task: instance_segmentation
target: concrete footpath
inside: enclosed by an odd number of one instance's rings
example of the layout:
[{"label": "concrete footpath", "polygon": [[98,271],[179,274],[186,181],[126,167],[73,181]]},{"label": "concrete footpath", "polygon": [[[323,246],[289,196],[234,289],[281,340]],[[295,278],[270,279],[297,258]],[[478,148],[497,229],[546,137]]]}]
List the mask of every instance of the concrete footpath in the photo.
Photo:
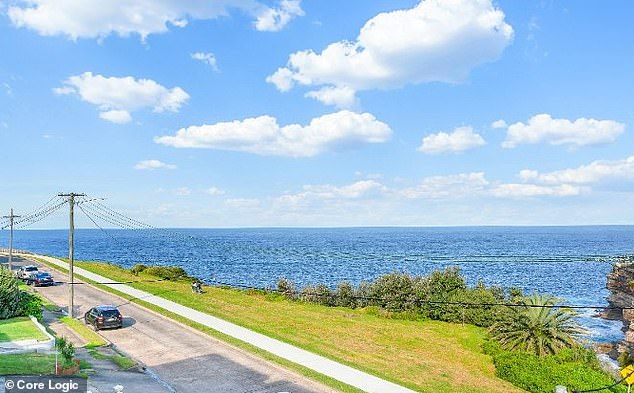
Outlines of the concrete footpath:
[{"label": "concrete footpath", "polygon": [[[340,381],[344,383],[370,393],[414,393],[414,391],[404,387],[302,349],[215,317],[126,285],[116,284],[105,284],[105,286],[152,304],[230,336],[290,361]],[[75,267],[74,272],[78,275],[97,282],[109,282],[111,279],[92,273],[84,269]],[[45,256],[34,255],[55,265],[68,270],[68,264],[55,258]],[[28,257],[33,255],[23,255]]]}]

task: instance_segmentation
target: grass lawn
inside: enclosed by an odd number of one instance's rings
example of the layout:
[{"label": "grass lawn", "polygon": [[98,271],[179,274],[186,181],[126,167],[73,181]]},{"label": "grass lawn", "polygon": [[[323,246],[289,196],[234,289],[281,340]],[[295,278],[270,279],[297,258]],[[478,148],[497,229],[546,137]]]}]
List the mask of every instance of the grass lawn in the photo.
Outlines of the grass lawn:
[{"label": "grass lawn", "polygon": [[47,355],[31,353],[23,354],[0,355],[0,375],[9,375],[22,374],[26,375],[49,374],[54,374],[55,370],[55,355]]},{"label": "grass lawn", "polygon": [[60,321],[65,324],[84,339],[87,343],[84,347],[92,348],[101,346],[109,344],[105,340],[86,325],[80,321],[68,316],[60,318]]},{"label": "grass lawn", "polygon": [[114,355],[112,356],[103,354],[99,352],[95,349],[89,349],[89,353],[93,358],[98,359],[105,360],[109,360],[113,362],[119,366],[123,371],[129,369],[137,364],[134,360],[122,355]]},{"label": "grass lawn", "polygon": [[27,317],[18,317],[0,321],[0,342],[18,341],[22,340],[33,339],[40,341],[44,341],[49,338]]},{"label": "grass lawn", "polygon": [[[162,282],[157,283],[136,283],[132,286],[196,309],[222,318],[272,337],[276,338],[422,392],[447,393],[457,392],[474,393],[512,393],[521,391],[495,376],[495,369],[490,357],[483,354],[480,348],[485,336],[483,329],[468,325],[451,324],[434,321],[414,321],[390,319],[377,316],[375,310],[334,308],[312,304],[287,301],[277,294],[268,294],[223,288],[205,287],[205,294],[192,294],[188,282]],[[109,264],[80,262],[78,266],[109,278],[121,281],[150,280],[155,277],[142,275],[134,276],[128,271]]]}]

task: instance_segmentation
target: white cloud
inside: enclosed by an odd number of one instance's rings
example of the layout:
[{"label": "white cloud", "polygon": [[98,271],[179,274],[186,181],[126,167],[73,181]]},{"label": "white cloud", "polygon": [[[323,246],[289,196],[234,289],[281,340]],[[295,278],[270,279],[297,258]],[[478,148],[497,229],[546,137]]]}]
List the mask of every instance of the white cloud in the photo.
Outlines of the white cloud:
[{"label": "white cloud", "polygon": [[176,169],[177,167],[176,165],[164,163],[158,160],[153,159],[151,160],[144,160],[137,163],[134,167],[134,169],[141,170],[145,170],[166,169]]},{"label": "white cloud", "polygon": [[262,31],[276,31],[281,29],[295,17],[303,15],[299,0],[282,0],[278,8],[271,8],[255,0],[201,0],[191,1],[169,0],[122,0],[114,1],[86,0],[19,0],[8,8],[8,15],[14,26],[30,28],[45,36],[64,35],[74,40],[80,38],[101,38],[114,33],[124,37],[137,33],[143,39],[152,34],[168,32],[170,25],[180,28],[187,26],[189,20],[206,20],[228,15],[231,9],[239,9],[256,19],[254,23],[256,29]]},{"label": "white cloud", "polygon": [[205,192],[210,195],[214,196],[218,196],[226,194],[225,193],[225,191],[216,187],[211,187],[207,189],[206,188]]},{"label": "white cloud", "polygon": [[356,147],[369,143],[382,143],[390,138],[392,131],[388,125],[379,121],[370,113],[356,113],[348,111],[341,111],[315,118],[306,126],[295,124],[279,126],[276,119],[270,116],[263,116],[230,122],[222,122],[210,125],[192,126],[178,130],[176,135],[156,137],[154,142],[178,148],[205,148],[240,151],[263,155],[275,155],[297,157],[310,157],[325,151]]},{"label": "white cloud", "polygon": [[490,191],[493,196],[500,197],[531,197],[550,196],[561,197],[574,196],[578,195],[583,191],[580,187],[567,184],[552,186],[547,186],[531,184],[510,183],[497,185]]},{"label": "white cloud", "polygon": [[506,140],[501,144],[505,148],[514,148],[521,144],[534,144],[542,142],[547,142],[553,145],[560,145],[565,144],[575,146],[583,146],[613,142],[625,129],[625,125],[612,120],[601,120],[582,118],[573,121],[566,119],[554,119],[548,114],[538,114],[529,119],[528,124],[518,122],[508,126]]},{"label": "white cloud", "polygon": [[370,195],[370,194],[383,192],[387,190],[385,186],[378,182],[373,180],[362,180],[348,185],[339,187],[332,185],[305,185],[302,192],[291,194],[286,194],[277,198],[277,202],[284,204],[295,205],[301,204],[313,200],[355,199]]},{"label": "white cloud", "polygon": [[594,161],[587,165],[583,165],[572,169],[565,169],[546,173],[542,173],[532,170],[524,170],[520,172],[520,178],[526,182],[536,182],[546,184],[589,184],[612,178],[619,179],[634,179],[634,155],[622,160],[608,161]]},{"label": "white cloud", "polygon": [[257,19],[254,24],[258,31],[265,31],[274,32],[282,29],[293,19],[298,16],[303,16],[305,12],[301,9],[300,0],[281,0],[279,8],[271,8],[265,7],[257,17]]},{"label": "white cloud", "polygon": [[306,97],[313,98],[327,105],[332,105],[338,108],[350,108],[356,106],[357,101],[355,91],[348,87],[342,87],[326,86],[321,89],[309,92],[305,94]]},{"label": "white cloud", "polygon": [[108,110],[110,111],[101,112],[98,117],[108,121],[119,124],[124,124],[130,122],[132,118],[129,112],[125,110]]},{"label": "white cloud", "polygon": [[508,127],[508,125],[505,120],[502,119],[494,121],[491,125],[491,127],[495,129],[503,129]]},{"label": "white cloud", "polygon": [[219,70],[217,65],[217,61],[215,55],[212,53],[197,52],[191,54],[191,58],[197,60],[198,60],[210,66],[214,71],[218,72]]},{"label": "white cloud", "polygon": [[260,200],[253,198],[230,198],[225,200],[225,205],[231,208],[242,209],[254,209],[260,207]]},{"label": "white cloud", "polygon": [[192,194],[192,190],[190,188],[186,187],[180,187],[175,190],[175,194],[178,196],[188,196]]},{"label": "white cloud", "polygon": [[399,192],[401,196],[412,199],[419,198],[437,199],[440,198],[458,198],[468,196],[473,196],[482,194],[486,191],[489,184],[483,172],[474,172],[470,173],[463,173],[455,175],[439,176],[433,176],[424,178],[420,184],[414,187],[404,189]]},{"label": "white cloud", "polygon": [[80,75],[71,76],[64,82],[64,86],[52,90],[59,95],[78,94],[82,100],[98,106],[101,118],[117,123],[125,123],[131,120],[130,112],[144,108],[152,108],[154,112],[161,112],[168,111],[177,112],[184,103],[189,99],[189,95],[179,87],[168,89],[152,80],[146,79],[136,79],[130,76],[126,77],[105,77],[101,75],[94,75],[90,72],[86,72]]},{"label": "white cloud", "polygon": [[[513,38],[513,28],[504,21],[504,13],[492,5],[491,0],[424,0],[411,9],[382,13],[370,19],[362,28],[356,41],[341,41],[330,44],[320,53],[308,50],[291,53],[286,67],[280,68],[266,79],[281,91],[288,91],[296,84],[311,86],[321,86],[356,91],[374,89],[396,88],[404,85],[435,81],[457,83],[464,81],[474,66],[497,59]],[[341,104],[330,99],[330,104]],[[320,98],[316,92],[311,97]]]},{"label": "white cloud", "polygon": [[566,197],[579,195],[588,189],[568,184],[545,185],[514,183],[494,183],[487,180],[484,172],[473,172],[453,175],[439,176],[433,176],[425,178],[416,186],[399,190],[398,194],[409,199],[449,199],[493,196],[501,198],[542,197]]},{"label": "white cloud", "polygon": [[460,127],[455,129],[452,133],[439,132],[434,134],[429,135],[423,138],[422,145],[417,149],[420,151],[429,154],[437,154],[449,152],[461,152],[475,148],[486,144],[485,140],[478,134],[473,131],[472,127]]}]

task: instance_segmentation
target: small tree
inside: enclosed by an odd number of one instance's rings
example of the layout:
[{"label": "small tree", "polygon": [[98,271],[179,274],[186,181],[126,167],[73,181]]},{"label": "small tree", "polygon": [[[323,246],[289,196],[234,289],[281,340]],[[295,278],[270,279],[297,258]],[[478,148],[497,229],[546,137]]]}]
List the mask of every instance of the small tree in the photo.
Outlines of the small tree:
[{"label": "small tree", "polygon": [[22,297],[21,291],[19,290],[18,281],[14,274],[10,270],[0,266],[0,320],[10,318],[21,315],[22,311],[21,303]]},{"label": "small tree", "polygon": [[62,358],[62,362],[63,366],[67,368],[73,366],[73,360],[75,353],[75,349],[73,344],[64,337],[60,336],[61,337],[57,337],[55,345],[57,350]]},{"label": "small tree", "polygon": [[539,356],[556,353],[565,348],[569,348],[575,345],[574,335],[584,333],[583,329],[579,325],[575,318],[577,314],[574,310],[555,307],[560,303],[558,299],[550,295],[534,294],[524,299],[525,307],[515,308],[508,318],[491,326],[490,331],[493,338],[500,343],[502,347],[508,350],[520,350],[533,353]]}]

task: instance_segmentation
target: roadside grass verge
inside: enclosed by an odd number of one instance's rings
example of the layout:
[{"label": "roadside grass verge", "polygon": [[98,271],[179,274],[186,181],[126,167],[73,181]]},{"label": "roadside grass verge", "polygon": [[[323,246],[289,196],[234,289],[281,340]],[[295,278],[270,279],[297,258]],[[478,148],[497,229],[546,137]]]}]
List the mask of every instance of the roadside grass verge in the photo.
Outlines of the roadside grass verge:
[{"label": "roadside grass verge", "polygon": [[[136,282],[129,285],[275,338],[416,390],[424,392],[509,393],[522,391],[495,376],[495,369],[490,357],[482,353],[481,346],[486,335],[485,330],[474,326],[431,321],[390,319],[378,315],[375,309],[355,309],[328,307],[315,304],[288,301],[280,295],[218,287],[204,287],[204,294],[193,294],[188,282],[165,282]],[[137,299],[133,301],[174,319],[297,371],[313,379],[345,392],[357,392],[358,390],[276,357],[268,353],[209,329]],[[117,281],[149,281],[156,278],[142,273],[137,276],[115,265],[90,262],[78,262],[77,266]],[[118,292],[100,285],[109,292]]]},{"label": "roadside grass verge", "polygon": [[49,338],[33,323],[29,317],[17,317],[0,321],[0,342],[6,342],[33,339],[40,341],[44,341]]},{"label": "roadside grass verge", "polygon": [[68,316],[60,317],[60,321],[68,326],[72,330],[83,338],[87,343],[84,347],[89,348],[93,348],[103,346],[109,344],[103,338],[92,330],[87,326],[77,319],[72,318]]},{"label": "roadside grass verge", "polygon": [[118,365],[120,369],[125,370],[129,369],[137,364],[135,361],[125,356],[120,354],[114,355],[106,355],[97,351],[97,349],[92,348],[87,351],[93,358],[101,360],[109,360],[113,362]]},{"label": "roadside grass verge", "polygon": [[55,355],[35,353],[27,353],[25,354],[20,354],[0,355],[0,375],[12,375],[21,374],[25,375],[54,374],[55,370]]}]

